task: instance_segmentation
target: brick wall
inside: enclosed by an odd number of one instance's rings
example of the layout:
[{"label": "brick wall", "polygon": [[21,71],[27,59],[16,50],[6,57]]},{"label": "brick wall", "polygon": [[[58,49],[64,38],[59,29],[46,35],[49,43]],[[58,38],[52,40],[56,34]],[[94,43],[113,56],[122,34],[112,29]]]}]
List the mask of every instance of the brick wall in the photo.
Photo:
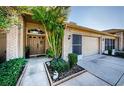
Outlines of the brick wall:
[{"label": "brick wall", "polygon": [[18,58],[19,56],[19,52],[18,54],[19,50],[19,46],[18,41],[19,37],[18,28],[16,25],[13,26],[9,29],[11,30],[7,32],[7,42],[6,49],[7,47],[6,52],[6,56],[7,60],[15,58]]}]

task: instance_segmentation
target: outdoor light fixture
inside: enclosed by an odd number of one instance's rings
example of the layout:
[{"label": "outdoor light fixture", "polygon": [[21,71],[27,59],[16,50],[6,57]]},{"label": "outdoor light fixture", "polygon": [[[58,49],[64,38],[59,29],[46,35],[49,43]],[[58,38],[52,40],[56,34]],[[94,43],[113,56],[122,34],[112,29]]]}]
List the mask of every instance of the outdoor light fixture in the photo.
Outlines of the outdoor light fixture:
[{"label": "outdoor light fixture", "polygon": [[45,39],[45,36],[42,36],[42,39]]},{"label": "outdoor light fixture", "polygon": [[71,39],[71,35],[68,35],[68,40],[70,40]]},{"label": "outdoor light fixture", "polygon": [[20,31],[21,28],[21,24],[18,24],[18,28]]}]

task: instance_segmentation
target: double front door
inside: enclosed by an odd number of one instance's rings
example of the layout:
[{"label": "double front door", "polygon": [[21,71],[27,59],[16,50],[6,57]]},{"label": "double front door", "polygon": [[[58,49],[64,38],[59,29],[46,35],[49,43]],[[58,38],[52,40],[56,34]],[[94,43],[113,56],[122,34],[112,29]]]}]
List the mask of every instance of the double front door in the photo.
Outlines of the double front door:
[{"label": "double front door", "polygon": [[35,56],[36,55],[44,55],[45,53],[45,36],[28,36],[28,38],[27,43],[30,49],[30,55],[34,56],[33,55]]}]

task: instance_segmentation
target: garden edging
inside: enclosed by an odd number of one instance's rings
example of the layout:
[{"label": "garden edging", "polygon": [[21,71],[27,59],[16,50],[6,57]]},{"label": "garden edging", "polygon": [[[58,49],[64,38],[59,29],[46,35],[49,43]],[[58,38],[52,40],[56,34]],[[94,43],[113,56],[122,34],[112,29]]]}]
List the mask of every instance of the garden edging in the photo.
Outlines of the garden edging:
[{"label": "garden edging", "polygon": [[28,66],[28,63],[27,63],[24,68],[21,75],[20,76],[17,82],[16,86],[20,86],[22,79],[25,73]]},{"label": "garden edging", "polygon": [[62,83],[75,77],[85,72],[87,71],[85,70],[83,70],[72,75],[68,76],[65,78],[54,83],[53,83],[49,72],[45,63],[46,63],[45,61],[44,65],[45,69],[49,82],[50,86],[54,86],[58,85]]}]

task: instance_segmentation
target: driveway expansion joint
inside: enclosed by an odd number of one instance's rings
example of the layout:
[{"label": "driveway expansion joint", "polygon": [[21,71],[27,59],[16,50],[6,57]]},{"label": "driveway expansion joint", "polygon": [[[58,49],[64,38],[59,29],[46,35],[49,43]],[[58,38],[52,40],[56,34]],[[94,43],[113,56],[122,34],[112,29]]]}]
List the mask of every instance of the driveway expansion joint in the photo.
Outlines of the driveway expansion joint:
[{"label": "driveway expansion joint", "polygon": [[112,86],[114,86],[105,80],[101,78],[90,72],[89,73],[91,74],[97,78],[98,78],[103,81]]},{"label": "driveway expansion joint", "polygon": [[116,83],[115,86],[116,86],[124,75],[124,73],[123,73]]}]

